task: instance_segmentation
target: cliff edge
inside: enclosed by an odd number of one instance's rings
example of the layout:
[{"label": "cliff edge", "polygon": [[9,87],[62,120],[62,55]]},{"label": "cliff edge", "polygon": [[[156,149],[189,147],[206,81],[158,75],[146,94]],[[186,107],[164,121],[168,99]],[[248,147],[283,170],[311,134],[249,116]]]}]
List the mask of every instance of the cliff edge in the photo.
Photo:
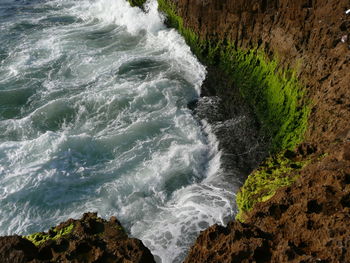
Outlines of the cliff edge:
[{"label": "cliff edge", "polygon": [[130,263],[128,262],[150,263],[155,262],[151,252],[143,244],[140,240],[133,238],[129,238],[118,220],[114,216],[108,221],[101,218],[97,217],[97,213],[85,213],[81,219],[77,220],[70,219],[52,228],[46,233],[37,233],[27,236],[10,236],[0,237],[0,263],[19,263],[70,262],[74,263],[89,262],[102,263],[113,262],[117,262]]},{"label": "cliff edge", "polygon": [[[270,159],[249,176],[240,193],[241,212],[240,219],[243,223],[232,221],[227,227],[213,226],[201,233],[185,262],[350,262],[350,233],[347,226],[350,222],[350,46],[350,28],[349,1],[283,0],[259,0],[254,1],[232,0],[159,0],[160,7],[168,16],[168,23],[182,33],[198,57],[208,65],[220,68],[224,74],[233,76],[233,82],[255,113],[266,130],[270,130],[272,145]],[[287,183],[274,186],[276,181],[292,177]],[[279,177],[269,185],[269,175]],[[284,94],[283,99],[273,97],[275,93]],[[278,115],[273,118],[265,118],[277,111]],[[284,167],[287,158],[288,168]],[[262,190],[257,191],[257,184]],[[282,114],[287,116],[279,119]],[[250,195],[243,194],[250,191]],[[297,94],[292,93],[299,89]]]},{"label": "cliff edge", "polygon": [[[226,227],[215,225],[202,232],[191,249],[185,262],[277,262],[350,262],[350,143],[350,10],[350,2],[346,0],[250,0],[158,0],[160,9],[167,15],[169,25],[178,29],[196,54],[214,74],[209,74],[204,94],[210,96],[219,96],[226,112],[236,112],[240,99],[245,101],[259,123],[260,138],[265,138],[271,155],[249,176],[238,195],[239,220],[232,219]],[[46,233],[38,233],[25,238],[17,236],[0,237],[0,258],[13,262],[153,262],[153,257],[138,239],[129,239],[116,219],[108,221],[97,218],[95,214],[87,214],[80,220],[69,220]],[[255,161],[238,160],[244,172],[249,173],[251,169],[243,169],[247,164],[254,165]],[[130,0],[133,5],[141,5],[144,0]]]}]

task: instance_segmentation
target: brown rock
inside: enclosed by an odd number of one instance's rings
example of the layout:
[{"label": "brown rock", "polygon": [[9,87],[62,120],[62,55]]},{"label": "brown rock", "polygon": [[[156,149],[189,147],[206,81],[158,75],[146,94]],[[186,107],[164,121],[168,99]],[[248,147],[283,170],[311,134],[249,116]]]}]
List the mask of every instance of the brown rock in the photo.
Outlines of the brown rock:
[{"label": "brown rock", "polygon": [[110,221],[97,217],[97,213],[85,213],[82,219],[78,220],[70,219],[56,227],[57,230],[62,229],[74,223],[72,232],[58,239],[51,239],[41,244],[37,247],[29,241],[18,236],[0,237],[0,263],[19,263],[26,262],[35,263],[52,262],[71,263],[124,262],[124,263],[137,262],[142,263],[155,262],[151,253],[143,244],[140,240],[128,237],[118,220],[113,216]]},{"label": "brown rock", "polygon": [[347,142],[343,147],[340,152],[340,160],[345,160],[350,161],[350,142]]},{"label": "brown rock", "polygon": [[36,247],[29,241],[19,236],[6,236],[4,237],[0,237],[0,262],[5,263],[24,263],[32,260],[37,257],[38,251]]},{"label": "brown rock", "polygon": [[350,34],[350,16],[344,13],[349,7],[349,0],[316,1],[312,0],[215,0],[201,1],[179,0],[167,0],[174,4],[178,13],[184,19],[184,25],[194,31],[203,40],[221,40],[233,42],[237,48],[248,49],[258,46],[264,49],[267,54],[275,54],[280,58],[282,66],[297,68],[299,73],[299,78],[307,88],[308,97],[313,106],[306,140],[314,145],[320,150],[325,151],[336,138],[339,133],[350,130],[350,54],[347,43],[341,43],[342,36]]},{"label": "brown rock", "polygon": [[248,217],[246,224],[235,222],[230,222],[227,227],[213,226],[201,233],[189,254],[185,262],[274,262],[278,263],[285,262],[350,262],[350,231],[348,227],[350,223],[350,160],[334,158],[338,155],[337,146],[328,156],[311,164],[303,170],[301,176],[294,186],[282,188],[268,201],[257,204]]},{"label": "brown rock", "polygon": [[175,6],[178,14],[183,18],[185,27],[190,28],[203,40],[221,40],[233,42],[236,47],[244,50],[258,46],[271,56],[275,54],[281,59],[281,66],[298,68],[298,77],[306,88],[308,98],[312,104],[312,110],[304,143],[298,148],[296,158],[314,157],[312,163],[302,170],[300,178],[293,186],[280,189],[273,198],[256,206],[249,216],[245,224],[230,222],[227,227],[213,226],[201,233],[187,257],[186,262],[326,262],[350,262],[350,232],[348,227],[350,222],[350,61],[348,39],[344,40],[344,36],[348,36],[350,31],[350,17],[345,14],[350,4],[348,0],[315,1],[311,0],[212,0],[206,1],[170,0]]},{"label": "brown rock", "polygon": [[269,262],[272,254],[269,247],[271,246],[271,236],[256,227],[236,222],[232,222],[226,227],[215,225],[200,234],[195,244],[192,248],[185,262],[186,263],[199,262],[215,262],[219,263],[238,262]]}]

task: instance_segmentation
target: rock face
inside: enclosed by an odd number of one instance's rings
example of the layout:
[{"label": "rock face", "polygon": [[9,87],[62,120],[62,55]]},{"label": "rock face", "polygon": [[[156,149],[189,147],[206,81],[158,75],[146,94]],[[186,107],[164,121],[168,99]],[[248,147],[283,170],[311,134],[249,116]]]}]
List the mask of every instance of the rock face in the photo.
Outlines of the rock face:
[{"label": "rock face", "polygon": [[185,262],[187,263],[194,262],[234,262],[238,263],[243,262],[270,262],[271,254],[270,247],[272,243],[272,237],[268,234],[253,226],[239,223],[237,222],[230,222],[227,227],[224,227],[216,225],[211,227],[202,233],[198,238],[188,257]]},{"label": "rock face", "polygon": [[249,173],[267,156],[267,145],[260,133],[260,129],[259,124],[252,111],[239,93],[240,92],[228,83],[232,83],[222,73],[214,67],[207,67],[207,76],[201,88],[201,96],[197,102],[193,110],[194,114],[198,119],[207,121],[210,125],[214,134],[218,140],[221,153],[221,172],[225,174],[225,177],[234,180],[236,185],[241,185]]},{"label": "rock face", "polygon": [[19,236],[14,236],[0,237],[0,263],[20,263],[29,262],[33,263],[46,262],[74,262],[78,263],[87,262],[122,262],[126,263],[135,262],[155,262],[153,256],[140,240],[128,237],[117,219],[113,217],[108,221],[98,218],[96,213],[86,213],[81,220],[75,220],[71,219],[61,224],[47,233],[43,233],[35,236],[53,236],[52,232],[70,228],[70,232],[57,238],[49,238],[41,243],[40,238],[34,238],[35,245],[27,239]]},{"label": "rock face", "polygon": [[301,177],[295,185],[282,189],[271,199],[266,202],[258,203],[248,217],[245,223],[233,222],[229,223],[227,227],[213,226],[201,233],[189,254],[186,262],[285,262],[350,262],[350,232],[348,227],[350,223],[350,162],[342,156],[336,157],[335,153],[324,158],[321,162],[312,164],[302,171]]},{"label": "rock face", "polygon": [[350,123],[349,113],[350,109],[350,73],[349,69],[350,59],[350,15],[346,15],[346,10],[350,8],[349,0],[328,0],[324,1],[306,0],[201,0],[194,1],[186,0],[166,0],[175,6],[177,14],[183,18],[184,27],[189,28],[203,40],[208,41],[230,41],[238,48],[247,49],[258,47],[263,48],[267,54],[274,54],[278,56],[284,66],[298,69],[300,78],[307,88],[308,96],[313,104],[307,137],[307,141],[316,144],[319,148],[326,149],[330,143],[349,131]]},{"label": "rock face", "polygon": [[345,13],[350,7],[350,2],[346,0],[327,0],[323,1],[309,0],[196,0],[167,0],[183,20],[183,26],[198,35],[201,41],[232,42],[237,48],[245,50],[258,47],[271,56],[278,56],[282,67],[297,69],[299,79],[306,88],[306,97],[310,99],[311,111],[308,128],[304,141],[296,151],[313,161],[300,172],[300,177],[294,185],[279,190],[274,197],[267,201],[258,204],[248,216],[245,224],[234,222],[229,223],[227,227],[213,226],[201,233],[189,254],[185,262],[350,262],[350,232],[348,228],[350,221],[350,65],[350,16]]}]

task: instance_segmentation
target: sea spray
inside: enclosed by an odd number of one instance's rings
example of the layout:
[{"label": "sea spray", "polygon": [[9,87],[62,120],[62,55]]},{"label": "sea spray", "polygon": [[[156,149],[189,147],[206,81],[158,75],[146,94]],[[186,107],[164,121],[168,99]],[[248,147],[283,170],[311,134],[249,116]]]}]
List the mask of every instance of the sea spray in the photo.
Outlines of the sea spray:
[{"label": "sea spray", "polygon": [[1,28],[0,51],[0,234],[27,234],[44,230],[71,217],[78,218],[86,211],[97,211],[103,217],[117,216],[132,235],[143,240],[160,262],[181,262],[200,230],[214,223],[224,224],[233,213],[233,184],[223,184],[220,175],[220,152],[209,125],[194,118],[186,104],[199,97],[201,85],[205,77],[205,69],[191,53],[189,48],[175,30],[166,29],[162,15],[158,13],[156,1],[149,1],[146,14],[137,8],[131,8],[125,0],[69,1],[52,0],[48,1],[9,1],[0,4],[0,24]]}]

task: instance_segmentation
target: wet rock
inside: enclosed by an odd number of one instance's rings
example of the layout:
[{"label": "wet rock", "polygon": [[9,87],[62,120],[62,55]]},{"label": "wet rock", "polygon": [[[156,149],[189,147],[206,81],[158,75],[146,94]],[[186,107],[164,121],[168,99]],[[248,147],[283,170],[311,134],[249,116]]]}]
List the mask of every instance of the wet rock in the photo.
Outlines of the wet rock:
[{"label": "wet rock", "polygon": [[203,84],[201,97],[196,102],[195,107],[193,107],[194,113],[198,119],[207,121],[212,126],[212,131],[215,135],[219,143],[219,149],[222,153],[221,162],[221,168],[226,177],[235,178],[238,184],[242,183],[250,172],[257,167],[260,162],[267,156],[269,141],[266,137],[264,137],[259,124],[251,109],[242,97],[238,90],[231,82],[228,76],[219,70],[213,67],[208,67],[207,72],[207,76]]}]

